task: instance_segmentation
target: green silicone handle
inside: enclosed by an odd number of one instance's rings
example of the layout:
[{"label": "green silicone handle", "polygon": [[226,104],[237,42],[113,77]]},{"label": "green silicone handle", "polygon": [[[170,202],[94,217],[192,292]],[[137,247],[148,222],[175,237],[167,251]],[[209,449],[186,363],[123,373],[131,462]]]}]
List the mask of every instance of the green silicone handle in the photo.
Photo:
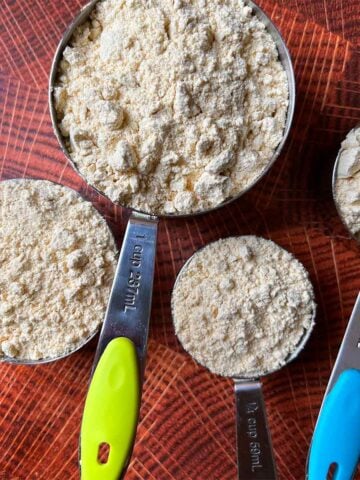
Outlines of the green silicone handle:
[{"label": "green silicone handle", "polygon": [[[138,365],[135,345],[128,338],[120,337],[112,340],[107,346],[98,363],[92,378],[85,404],[81,428],[80,450],[81,480],[118,480],[126,467],[130,457],[136,431],[140,399],[140,389]],[[102,463],[98,458],[100,445],[106,443],[109,447],[109,453],[106,463]]]}]

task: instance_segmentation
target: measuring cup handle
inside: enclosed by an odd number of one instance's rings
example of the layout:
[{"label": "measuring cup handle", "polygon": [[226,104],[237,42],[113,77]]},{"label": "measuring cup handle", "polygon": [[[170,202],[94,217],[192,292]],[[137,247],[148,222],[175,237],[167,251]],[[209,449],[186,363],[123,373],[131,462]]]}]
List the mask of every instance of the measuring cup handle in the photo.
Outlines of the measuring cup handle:
[{"label": "measuring cup handle", "polygon": [[342,372],[330,392],[325,398],[317,422],[312,440],[309,454],[307,480],[326,480],[331,465],[337,466],[333,478],[339,479],[352,479],[358,463],[360,454],[360,370],[349,369]]},{"label": "measuring cup handle", "polygon": [[276,480],[277,476],[273,454],[271,439],[267,421],[264,402],[262,392],[261,383],[257,381],[247,381],[235,380],[236,418],[237,434],[238,480]]},{"label": "measuring cup handle", "polygon": [[104,323],[101,333],[95,358],[93,375],[86,399],[81,429],[80,448],[81,480],[112,480],[124,477],[129,462],[135,437],[140,405],[152,295],[157,232],[157,219],[151,217],[133,213],[129,220],[122,246]]}]

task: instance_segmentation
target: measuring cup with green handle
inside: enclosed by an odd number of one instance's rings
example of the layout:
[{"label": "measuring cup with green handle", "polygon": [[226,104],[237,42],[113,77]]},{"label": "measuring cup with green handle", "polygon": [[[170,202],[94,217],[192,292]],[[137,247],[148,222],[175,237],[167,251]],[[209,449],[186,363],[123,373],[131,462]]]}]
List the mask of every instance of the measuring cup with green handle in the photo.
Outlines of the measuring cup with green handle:
[{"label": "measuring cup with green handle", "polygon": [[[151,305],[158,219],[149,212],[133,211],[127,227],[108,307],[95,358],[92,377],[85,405],[80,438],[80,459],[82,480],[115,480],[124,476],[129,462],[134,441],[139,413],[141,393],[145,363],[147,338]],[[215,208],[193,212],[193,214],[205,213],[235,200],[245,193],[265,175],[281,152],[290,131],[295,105],[295,79],[290,55],[279,32],[262,10],[250,0],[246,0],[253,12],[265,25],[277,45],[280,60],[287,75],[289,90],[289,103],[286,122],[282,139],[261,175],[236,196],[229,198]],[[93,0],[85,6],[71,24],[61,40],[56,51],[51,70],[49,84],[49,103],[54,132],[63,151],[75,169],[81,174],[76,163],[69,153],[67,143],[60,130],[54,103],[54,89],[63,52],[70,41],[75,29],[87,20],[98,0]],[[107,458],[101,459],[102,446],[107,447]],[[173,214],[168,216],[184,217],[189,215]]]}]

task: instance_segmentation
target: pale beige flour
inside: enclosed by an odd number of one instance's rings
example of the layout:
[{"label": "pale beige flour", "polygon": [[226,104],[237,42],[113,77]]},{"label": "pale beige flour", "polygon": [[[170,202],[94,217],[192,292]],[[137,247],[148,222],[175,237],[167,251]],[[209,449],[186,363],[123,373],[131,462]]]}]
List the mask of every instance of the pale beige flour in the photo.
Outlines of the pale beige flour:
[{"label": "pale beige flour", "polygon": [[70,189],[41,180],[12,180],[0,182],[0,355],[30,360],[55,357],[76,349],[85,339],[95,332],[103,319],[116,264],[116,248],[110,231],[106,223],[92,205]]},{"label": "pale beige flour", "polygon": [[128,206],[158,214],[188,213],[217,206],[250,186],[267,167],[276,147],[282,139],[288,104],[288,87],[286,74],[279,59],[275,43],[263,24],[241,0],[105,0],[98,3],[89,20],[77,30],[63,53],[54,94],[61,132],[67,139],[71,157],[86,180],[115,201]]},{"label": "pale beige flour", "polygon": [[253,236],[242,236],[223,239],[209,245],[197,252],[183,268],[176,283],[172,297],[172,307],[175,330],[184,348],[200,363],[213,372],[224,376],[251,377],[270,372],[284,364],[288,357],[293,352],[306,331],[312,328],[315,309],[313,289],[306,271],[300,262],[289,253],[271,241]]},{"label": "pale beige flour", "polygon": [[360,126],[350,131],[345,140],[342,142],[336,174],[335,187],[335,198],[344,222],[357,239],[360,240]]}]

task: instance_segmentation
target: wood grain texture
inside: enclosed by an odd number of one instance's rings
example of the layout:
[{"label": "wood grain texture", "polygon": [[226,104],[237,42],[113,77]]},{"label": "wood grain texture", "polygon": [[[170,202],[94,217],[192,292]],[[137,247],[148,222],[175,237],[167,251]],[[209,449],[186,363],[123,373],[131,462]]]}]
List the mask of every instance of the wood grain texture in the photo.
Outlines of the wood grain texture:
[{"label": "wood grain texture", "polygon": [[[340,141],[360,118],[360,74],[359,27],[360,5],[358,0],[261,0],[259,4],[278,26],[289,46],[294,62],[297,84],[297,106],[293,129],[283,154],[267,176],[250,192],[233,204],[211,214],[187,220],[163,221],[160,226],[148,360],[140,424],[133,458],[127,476],[130,480],[229,480],[236,479],[234,406],[231,381],[212,375],[197,365],[181,349],[174,335],[170,312],[170,293],[177,273],[186,259],[199,247],[218,238],[231,235],[256,234],[272,239],[296,255],[308,269],[315,287],[318,305],[317,326],[306,349],[294,363],[264,380],[264,390],[280,480],[303,480],[307,452],[317,414],[334,360],[360,285],[360,249],[341,224],[331,198],[331,171]],[[68,164],[58,145],[52,130],[47,103],[47,80],[53,53],[66,26],[84,2],[80,0],[1,0],[0,8],[0,179],[19,177],[41,177],[60,182],[79,191],[105,215],[120,244],[128,213],[117,208],[86,185]],[[77,448],[80,420],[96,342],[94,341],[79,352],[57,363],[35,367],[0,365],[0,480],[65,480],[78,478]]]}]

